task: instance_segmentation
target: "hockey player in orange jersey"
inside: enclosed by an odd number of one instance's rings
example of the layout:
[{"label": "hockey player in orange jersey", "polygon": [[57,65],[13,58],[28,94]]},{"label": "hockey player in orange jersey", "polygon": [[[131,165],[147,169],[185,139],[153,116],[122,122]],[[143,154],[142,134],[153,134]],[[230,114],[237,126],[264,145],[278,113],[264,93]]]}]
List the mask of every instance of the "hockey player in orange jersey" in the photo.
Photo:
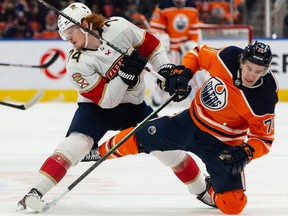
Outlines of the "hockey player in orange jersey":
[{"label": "hockey player in orange jersey", "polygon": [[[269,68],[272,58],[270,46],[256,41],[243,49],[233,46],[220,49],[212,48],[205,45],[198,46],[186,54],[183,60],[183,65],[176,66],[171,70],[158,71],[167,79],[163,89],[171,94],[176,94],[175,101],[181,101],[183,95],[187,94],[188,83],[194,73],[201,69],[207,70],[211,76],[196,93],[196,97],[192,100],[190,108],[172,117],[166,116],[152,120],[139,131],[119,147],[113,156],[117,157],[136,153],[141,149],[148,153],[156,150],[163,151],[179,149],[192,152],[201,158],[205,165],[210,177],[207,177],[207,190],[218,208],[225,214],[239,214],[244,208],[247,202],[244,173],[244,168],[251,160],[261,157],[269,152],[274,138],[274,126],[275,106],[278,101],[278,87],[277,82]],[[99,147],[102,156],[134,128],[125,129]]]},{"label": "hockey player in orange jersey", "polygon": [[[167,50],[170,62],[177,65],[181,64],[183,57],[184,53],[193,48],[197,45],[199,34],[199,14],[194,1],[190,0],[160,0],[158,7],[155,7],[150,20],[151,32],[160,40],[162,44],[167,42],[161,38],[167,39],[164,36],[168,35],[170,39],[169,50]],[[151,98],[153,105],[157,106],[163,103],[166,98],[167,94],[163,94],[159,89],[155,83],[155,87],[152,89]]]},{"label": "hockey player in orange jersey", "polygon": [[181,48],[180,45],[186,43],[193,42],[193,46],[198,41],[199,33],[198,25],[199,25],[198,11],[195,4],[190,0],[170,0],[166,1],[160,1],[159,7],[155,7],[150,21],[151,31],[152,33],[156,32],[161,33],[167,33],[170,38],[170,47],[171,59],[172,63],[179,64],[182,60],[180,55],[179,57],[179,52],[181,52]]}]

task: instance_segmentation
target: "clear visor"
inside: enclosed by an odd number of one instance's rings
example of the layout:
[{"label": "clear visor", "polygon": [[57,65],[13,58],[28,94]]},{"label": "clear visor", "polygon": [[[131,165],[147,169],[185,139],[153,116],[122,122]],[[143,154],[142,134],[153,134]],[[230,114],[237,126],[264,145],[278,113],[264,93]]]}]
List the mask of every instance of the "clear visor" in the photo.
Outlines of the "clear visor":
[{"label": "clear visor", "polygon": [[62,40],[67,40],[67,37],[62,31],[58,30],[58,33]]},{"label": "clear visor", "polygon": [[77,31],[78,27],[74,25],[71,26],[63,31],[59,30],[58,31],[58,32],[60,36],[63,40],[68,40],[68,37],[73,35],[76,29]]}]

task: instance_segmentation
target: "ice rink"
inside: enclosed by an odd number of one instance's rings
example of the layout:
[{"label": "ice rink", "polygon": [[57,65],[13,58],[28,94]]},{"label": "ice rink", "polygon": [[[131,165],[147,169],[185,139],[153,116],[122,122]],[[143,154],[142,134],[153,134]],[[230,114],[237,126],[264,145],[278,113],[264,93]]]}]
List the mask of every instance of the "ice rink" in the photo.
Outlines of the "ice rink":
[{"label": "ice rink", "polygon": [[[219,210],[208,207],[189,194],[185,187],[174,175],[170,170],[150,155],[138,155],[114,160],[108,160],[103,163],[67,194],[54,207],[41,215],[70,216],[76,215],[111,216],[138,216],[142,215],[161,216],[214,216],[223,215]],[[14,216],[21,214],[15,211],[17,202],[30,190],[38,170],[46,158],[51,155],[56,146],[64,137],[77,104],[67,103],[39,103],[28,110],[23,111],[1,106],[0,117],[1,122],[0,139],[0,216]],[[247,166],[246,173],[248,204],[241,215],[250,216],[265,216],[288,215],[288,185],[287,180],[288,174],[288,103],[278,103],[276,111],[276,138],[270,153],[262,158],[255,160]],[[44,197],[44,201],[50,202],[64,192],[71,183],[75,180],[94,163],[81,163],[81,164],[69,170],[65,178],[51,191]],[[167,107],[160,114],[171,114],[180,110],[175,107]],[[197,159],[202,169],[203,164]],[[110,132],[105,139],[112,135]]]}]

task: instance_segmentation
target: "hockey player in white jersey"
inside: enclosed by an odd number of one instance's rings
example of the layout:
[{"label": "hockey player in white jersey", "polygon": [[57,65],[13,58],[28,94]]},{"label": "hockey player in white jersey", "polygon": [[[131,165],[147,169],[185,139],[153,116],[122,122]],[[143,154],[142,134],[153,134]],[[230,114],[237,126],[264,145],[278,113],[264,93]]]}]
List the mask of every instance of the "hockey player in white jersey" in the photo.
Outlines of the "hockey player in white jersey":
[{"label": "hockey player in white jersey", "polygon": [[[36,181],[32,188],[18,203],[18,210],[24,210],[24,212],[41,212],[44,205],[42,197],[50,191],[65,175],[69,168],[78,164],[91,150],[97,148],[98,142],[108,130],[119,130],[134,126],[141,121],[154,110],[144,102],[144,95],[145,85],[142,73],[148,59],[154,69],[158,69],[162,66],[163,71],[169,62],[166,54],[158,39],[124,19],[120,17],[112,17],[107,19],[100,15],[92,12],[87,6],[81,3],[73,3],[62,11],[77,21],[84,27],[94,31],[107,41],[116,46],[124,52],[133,49],[132,54],[122,55],[106,44],[60,15],[58,21],[59,33],[62,39],[70,41],[75,47],[68,52],[66,68],[67,75],[79,93],[78,102],[78,107],[75,113],[65,138],[56,148],[52,155],[45,160],[37,175]],[[173,151],[171,152],[154,152],[154,154],[161,162],[170,167],[178,178],[187,185],[189,191],[206,204],[214,206],[206,191],[206,183],[203,175],[192,157],[183,151]]]}]

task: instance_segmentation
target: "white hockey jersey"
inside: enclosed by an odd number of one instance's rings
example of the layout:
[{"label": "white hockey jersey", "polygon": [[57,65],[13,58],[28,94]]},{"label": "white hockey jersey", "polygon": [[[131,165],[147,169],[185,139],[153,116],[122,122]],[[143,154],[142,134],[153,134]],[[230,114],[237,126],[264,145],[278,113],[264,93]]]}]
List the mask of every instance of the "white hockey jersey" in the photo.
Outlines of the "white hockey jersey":
[{"label": "white hockey jersey", "polygon": [[[117,76],[120,66],[124,56],[109,46],[104,41],[102,44],[95,50],[84,49],[80,50],[72,49],[69,54],[66,65],[67,75],[79,92],[78,102],[93,102],[104,108],[112,108],[121,103],[127,103],[140,104],[144,99],[145,82],[142,76],[139,84],[132,89],[128,89],[128,85],[123,82],[119,76]],[[169,62],[165,50],[161,45],[157,38],[134,25],[122,17],[112,17],[106,21],[104,26],[99,33],[105,40],[119,48],[125,53],[127,49],[132,47],[138,49],[140,54],[148,58],[154,69],[157,71],[160,66]]]}]

